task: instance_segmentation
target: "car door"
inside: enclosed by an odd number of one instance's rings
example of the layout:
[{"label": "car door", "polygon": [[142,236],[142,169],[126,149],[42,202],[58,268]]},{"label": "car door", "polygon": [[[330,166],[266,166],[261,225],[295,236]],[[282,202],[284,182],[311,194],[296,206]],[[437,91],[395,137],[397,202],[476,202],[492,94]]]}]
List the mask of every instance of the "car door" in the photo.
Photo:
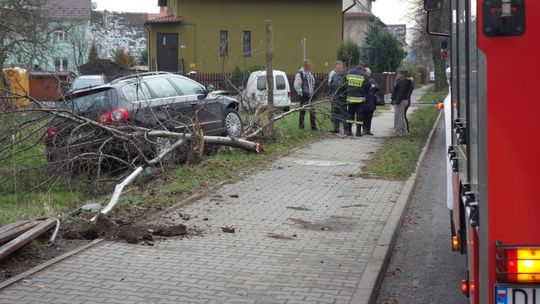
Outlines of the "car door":
[{"label": "car door", "polygon": [[278,74],[274,76],[274,86],[275,84],[274,93],[274,102],[275,106],[282,107],[290,105],[288,101],[289,97],[289,93],[287,89],[287,81],[284,75]]},{"label": "car door", "polygon": [[206,134],[214,134],[222,130],[223,126],[222,112],[221,105],[216,97],[208,97],[205,89],[203,86],[192,80],[181,76],[170,76],[169,80],[175,85],[177,89],[182,91],[191,107],[191,112],[193,116],[197,115],[205,133]]},{"label": "car door", "polygon": [[193,122],[194,112],[188,98],[169,81],[167,77],[161,76],[144,79],[147,86],[148,86],[154,97],[151,102],[151,108],[152,114],[156,116],[160,123],[168,129],[178,132],[189,132]]}]

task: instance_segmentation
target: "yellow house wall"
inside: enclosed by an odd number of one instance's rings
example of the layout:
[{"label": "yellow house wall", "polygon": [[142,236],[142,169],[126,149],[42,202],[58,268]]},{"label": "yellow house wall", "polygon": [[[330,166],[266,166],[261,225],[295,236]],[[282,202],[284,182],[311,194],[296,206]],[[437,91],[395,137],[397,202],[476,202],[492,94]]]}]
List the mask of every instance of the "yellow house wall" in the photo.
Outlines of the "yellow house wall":
[{"label": "yellow house wall", "polygon": [[[245,68],[255,65],[266,65],[266,30],[265,21],[269,19],[273,21],[274,39],[274,68],[292,73],[298,70],[302,63],[303,55],[300,42],[303,37],[307,39],[307,57],[313,61],[314,72],[328,72],[336,56],[337,47],[341,40],[341,0],[175,0],[169,6],[169,13],[176,13],[185,19],[181,25],[151,25],[150,50],[151,67],[154,67],[156,48],[155,38],[157,33],[179,32],[179,61],[183,58],[187,71],[193,70],[199,73],[209,73],[230,72],[236,67]],[[242,48],[242,31],[251,31],[252,38],[251,47],[252,57],[243,57]],[[228,57],[219,57],[220,30],[227,30],[229,36]]]}]

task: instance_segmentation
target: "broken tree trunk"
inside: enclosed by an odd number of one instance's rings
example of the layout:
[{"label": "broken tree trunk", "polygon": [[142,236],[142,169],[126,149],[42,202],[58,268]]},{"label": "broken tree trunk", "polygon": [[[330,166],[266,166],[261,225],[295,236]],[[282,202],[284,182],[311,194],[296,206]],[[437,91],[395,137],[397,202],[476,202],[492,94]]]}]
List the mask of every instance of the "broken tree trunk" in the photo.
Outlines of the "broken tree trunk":
[{"label": "broken tree trunk", "polygon": [[[246,140],[238,138],[223,137],[217,136],[203,136],[205,144],[210,144],[228,146],[233,147],[240,148],[247,151],[258,153],[264,152],[264,148],[260,144]],[[147,136],[154,137],[159,137],[163,136],[168,137],[177,137],[189,140],[192,138],[192,134],[182,134],[174,132],[166,131],[151,131],[147,133]]]},{"label": "broken tree trunk", "polygon": [[31,242],[31,241],[52,229],[56,226],[57,222],[57,218],[50,218],[42,221],[37,225],[23,234],[12,240],[1,247],[0,248],[0,260],[4,259],[20,248]]}]

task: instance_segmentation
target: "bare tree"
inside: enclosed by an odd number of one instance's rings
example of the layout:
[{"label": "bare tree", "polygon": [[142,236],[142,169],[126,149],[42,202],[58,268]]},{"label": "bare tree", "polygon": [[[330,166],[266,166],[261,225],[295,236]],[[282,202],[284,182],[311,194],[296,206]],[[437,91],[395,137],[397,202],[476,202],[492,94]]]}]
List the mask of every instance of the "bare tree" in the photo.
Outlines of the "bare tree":
[{"label": "bare tree", "polygon": [[72,50],[73,62],[76,67],[80,66],[87,62],[87,58],[89,57],[89,53],[91,48],[94,44],[90,36],[89,28],[83,24],[73,24],[67,31],[68,35],[68,42],[70,45]]},{"label": "bare tree", "polygon": [[[446,62],[441,56],[441,38],[436,36],[429,35],[427,25],[427,14],[423,8],[424,0],[409,0],[412,12],[411,22],[414,22],[413,33],[412,47],[420,57],[429,58],[432,62],[435,75],[435,91],[447,91],[448,87],[446,75]],[[444,28],[449,26],[447,18],[449,15],[446,4],[441,7],[445,8],[437,14],[443,18],[435,19],[435,22],[431,24],[431,30],[435,30],[440,32],[444,32]],[[443,0],[444,3],[449,0]]]},{"label": "bare tree", "polygon": [[53,32],[49,18],[45,15],[43,10],[46,0],[2,0],[0,3],[0,67],[2,67],[10,55],[18,61],[28,64],[33,64],[38,59],[45,57],[44,54],[48,49],[50,39]]}]

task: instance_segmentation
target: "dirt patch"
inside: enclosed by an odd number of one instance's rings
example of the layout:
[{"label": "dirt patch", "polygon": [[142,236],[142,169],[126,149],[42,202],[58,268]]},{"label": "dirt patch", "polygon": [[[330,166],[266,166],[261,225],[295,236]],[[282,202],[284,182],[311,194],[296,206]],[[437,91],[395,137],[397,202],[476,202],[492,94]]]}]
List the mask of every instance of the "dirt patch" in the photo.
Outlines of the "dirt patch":
[{"label": "dirt patch", "polygon": [[332,231],[336,232],[347,231],[351,231],[357,220],[351,217],[337,216],[331,216],[330,218],[320,221],[311,222],[302,219],[292,218],[287,219],[291,221],[295,224],[300,226],[304,229],[314,231]]},{"label": "dirt patch", "polygon": [[299,211],[310,211],[312,210],[304,207],[300,207],[288,206],[287,209],[289,209]]},{"label": "dirt patch", "polygon": [[341,208],[354,208],[367,207],[367,205],[360,204],[357,204],[353,205],[349,205],[341,206]]},{"label": "dirt patch", "polygon": [[287,236],[283,234],[281,234],[269,233],[267,236],[274,239],[283,240],[294,240],[297,236],[298,235],[294,234],[291,236]]},{"label": "dirt patch", "polygon": [[167,222],[158,224],[138,223],[132,223],[121,225],[118,224],[106,216],[102,215],[97,219],[95,224],[86,219],[79,219],[70,223],[67,230],[62,234],[65,239],[81,239],[92,240],[100,237],[104,237],[111,240],[115,240],[124,241],[131,244],[143,243],[148,244],[155,241],[154,236],[165,237],[183,236],[188,234],[188,229],[186,225]]},{"label": "dirt patch", "polygon": [[0,262],[0,282],[11,278],[39,265],[44,262],[66,253],[88,243],[90,241],[82,240],[69,240],[58,238],[53,245],[46,244],[48,235],[47,235],[40,239],[39,239],[13,253],[10,257]]}]

